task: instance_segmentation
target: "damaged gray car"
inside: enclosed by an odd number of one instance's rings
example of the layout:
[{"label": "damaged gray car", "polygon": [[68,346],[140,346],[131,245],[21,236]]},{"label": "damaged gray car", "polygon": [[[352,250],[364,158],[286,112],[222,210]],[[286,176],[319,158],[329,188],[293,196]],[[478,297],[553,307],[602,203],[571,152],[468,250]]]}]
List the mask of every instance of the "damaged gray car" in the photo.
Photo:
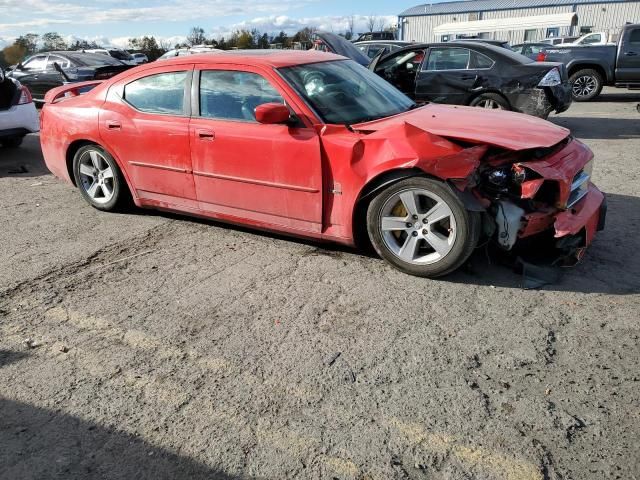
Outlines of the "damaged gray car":
[{"label": "damaged gray car", "polygon": [[531,59],[507,49],[482,42],[467,42],[461,41],[431,44],[415,44],[375,58],[371,62],[358,51],[355,59],[352,46],[341,37],[328,33],[318,33],[321,44],[317,42],[316,47],[347,56],[363,64],[395,86],[419,104],[431,102],[515,111],[546,119],[551,112],[561,113],[568,109],[572,101],[570,84],[566,68],[562,63],[535,62]]}]

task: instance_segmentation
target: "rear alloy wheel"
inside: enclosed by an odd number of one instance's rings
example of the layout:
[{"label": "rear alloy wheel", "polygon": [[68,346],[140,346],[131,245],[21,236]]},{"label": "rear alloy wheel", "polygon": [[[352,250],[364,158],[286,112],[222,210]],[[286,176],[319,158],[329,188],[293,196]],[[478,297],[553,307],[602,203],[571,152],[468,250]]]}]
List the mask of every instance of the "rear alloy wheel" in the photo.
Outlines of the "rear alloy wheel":
[{"label": "rear alloy wheel", "polygon": [[603,86],[603,80],[601,75],[596,70],[590,69],[585,69],[583,70],[579,70],[570,77],[570,82],[572,86],[572,96],[574,100],[579,102],[592,100],[598,96],[602,90]]},{"label": "rear alloy wheel", "polygon": [[12,138],[7,138],[0,140],[0,143],[3,147],[8,148],[16,148],[20,146],[23,142],[23,137],[10,137]]},{"label": "rear alloy wheel", "polygon": [[471,101],[470,106],[475,107],[489,109],[510,110],[510,107],[508,103],[501,95],[496,94],[487,93],[478,96]]},{"label": "rear alloy wheel", "polygon": [[478,241],[480,230],[479,216],[475,213],[467,211],[453,191],[445,183],[422,177],[414,177],[396,183],[382,191],[370,204],[367,214],[367,226],[371,242],[379,255],[403,272],[422,277],[438,277],[451,272],[463,264],[471,254]]},{"label": "rear alloy wheel", "polygon": [[113,157],[98,145],[87,145],[79,149],[74,156],[73,169],[76,184],[85,199],[95,208],[106,211],[114,211],[124,206],[129,200],[129,192],[125,181]]}]

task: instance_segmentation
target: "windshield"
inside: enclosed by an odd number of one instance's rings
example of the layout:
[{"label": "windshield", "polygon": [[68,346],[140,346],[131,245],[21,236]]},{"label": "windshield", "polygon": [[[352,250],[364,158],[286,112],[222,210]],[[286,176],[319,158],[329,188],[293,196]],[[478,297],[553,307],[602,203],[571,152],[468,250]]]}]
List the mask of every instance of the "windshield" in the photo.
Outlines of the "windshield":
[{"label": "windshield", "polygon": [[326,123],[337,124],[354,124],[386,117],[407,111],[414,106],[414,102],[386,81],[367,69],[350,60],[338,60],[278,69],[287,81],[295,88]]}]

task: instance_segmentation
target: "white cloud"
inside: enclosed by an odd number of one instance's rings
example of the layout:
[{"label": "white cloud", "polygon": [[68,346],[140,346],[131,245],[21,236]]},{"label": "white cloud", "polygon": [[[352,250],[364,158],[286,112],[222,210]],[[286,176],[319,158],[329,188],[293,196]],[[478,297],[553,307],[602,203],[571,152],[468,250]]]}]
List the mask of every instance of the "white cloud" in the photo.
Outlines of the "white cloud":
[{"label": "white cloud", "polygon": [[231,0],[175,0],[168,2],[153,0],[126,2],[118,0],[113,1],[95,0],[69,0],[61,2],[45,0],[0,0],[0,7],[3,23],[0,23],[0,30],[23,33],[25,29],[45,28],[62,24],[94,25],[107,23],[164,21],[164,22],[213,20],[231,16],[254,15],[273,15],[299,8],[320,0],[255,0],[251,2],[239,2]]},{"label": "white cloud", "polygon": [[[229,35],[235,31],[243,29],[250,30],[255,28],[261,31],[271,34],[276,34],[283,30],[288,34],[292,34],[305,27],[311,27],[319,30],[337,33],[343,33],[348,29],[350,16],[330,16],[308,17],[296,18],[284,15],[271,15],[273,16],[258,17],[228,26],[220,27],[214,29],[208,33],[216,37]],[[397,16],[393,15],[376,16],[376,30],[382,24],[384,28],[390,27],[397,24]],[[361,15],[354,15],[354,29],[356,33],[370,31],[367,25],[368,17]]]}]

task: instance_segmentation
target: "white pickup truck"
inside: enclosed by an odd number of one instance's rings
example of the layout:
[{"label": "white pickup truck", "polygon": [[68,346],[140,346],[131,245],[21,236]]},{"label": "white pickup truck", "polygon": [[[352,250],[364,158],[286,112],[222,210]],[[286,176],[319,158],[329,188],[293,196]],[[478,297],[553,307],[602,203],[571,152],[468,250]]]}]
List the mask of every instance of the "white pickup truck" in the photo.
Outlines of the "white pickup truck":
[{"label": "white pickup truck", "polygon": [[39,119],[34,102],[28,89],[15,80],[5,76],[4,71],[0,66],[0,145],[6,148],[14,148],[20,146],[25,135],[39,131]]}]

